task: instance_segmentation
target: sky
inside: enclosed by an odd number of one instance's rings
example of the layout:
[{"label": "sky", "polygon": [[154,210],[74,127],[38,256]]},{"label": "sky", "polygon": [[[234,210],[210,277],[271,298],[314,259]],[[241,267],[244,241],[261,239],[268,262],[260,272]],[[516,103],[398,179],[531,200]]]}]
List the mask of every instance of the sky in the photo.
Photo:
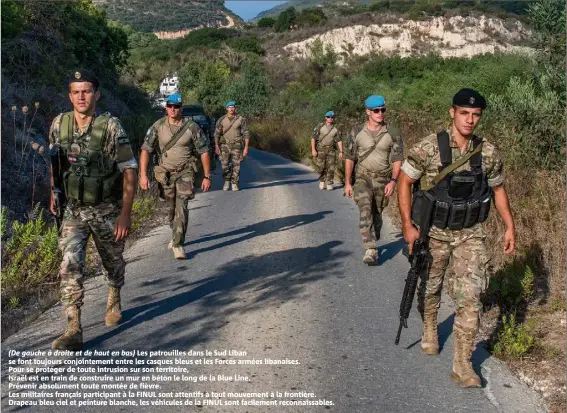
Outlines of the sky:
[{"label": "sky", "polygon": [[252,1],[254,0],[244,1],[237,1],[225,0],[225,6],[230,10],[239,16],[244,20],[247,21],[257,16],[261,12],[272,8],[280,4],[285,3],[285,1],[268,1],[260,0]]}]

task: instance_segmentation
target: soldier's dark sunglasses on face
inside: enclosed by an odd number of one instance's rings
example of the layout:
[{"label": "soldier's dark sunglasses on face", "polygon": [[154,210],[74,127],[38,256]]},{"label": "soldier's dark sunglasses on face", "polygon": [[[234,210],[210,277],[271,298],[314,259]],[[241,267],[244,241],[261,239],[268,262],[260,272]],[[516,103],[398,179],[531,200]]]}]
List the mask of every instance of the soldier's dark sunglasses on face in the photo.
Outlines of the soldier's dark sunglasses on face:
[{"label": "soldier's dark sunglasses on face", "polygon": [[173,108],[177,109],[181,108],[181,105],[167,104],[166,107],[169,108]]},{"label": "soldier's dark sunglasses on face", "polygon": [[333,119],[334,119],[334,116],[326,116],[326,118]]},{"label": "soldier's dark sunglasses on face", "polygon": [[386,112],[386,108],[374,108],[376,109],[372,109],[370,110],[374,113],[384,113]]}]

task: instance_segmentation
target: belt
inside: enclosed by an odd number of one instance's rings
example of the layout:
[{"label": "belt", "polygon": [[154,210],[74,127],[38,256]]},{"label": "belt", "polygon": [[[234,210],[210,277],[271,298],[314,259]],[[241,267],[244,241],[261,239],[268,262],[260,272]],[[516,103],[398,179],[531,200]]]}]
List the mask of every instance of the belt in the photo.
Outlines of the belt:
[{"label": "belt", "polygon": [[189,164],[195,159],[191,158],[188,160],[180,166],[178,168],[170,170],[171,169],[165,168],[170,174],[173,173],[178,173],[186,169],[188,165]]},{"label": "belt", "polygon": [[365,168],[359,164],[358,166],[357,164],[357,173],[361,170],[360,172],[373,177],[384,177],[388,178],[391,176],[392,170],[390,169],[384,171],[376,172],[371,171]]}]

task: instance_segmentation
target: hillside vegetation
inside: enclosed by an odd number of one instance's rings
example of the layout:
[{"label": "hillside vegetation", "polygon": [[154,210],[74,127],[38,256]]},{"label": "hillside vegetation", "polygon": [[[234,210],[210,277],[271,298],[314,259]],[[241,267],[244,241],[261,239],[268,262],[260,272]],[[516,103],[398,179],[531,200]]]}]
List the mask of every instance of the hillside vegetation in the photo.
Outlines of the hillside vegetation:
[{"label": "hillside vegetation", "polygon": [[322,10],[328,16],[332,17],[359,14],[370,12],[387,12],[399,14],[408,14],[410,18],[422,18],[426,16],[440,16],[448,14],[455,15],[466,15],[472,12],[486,13],[505,18],[511,15],[519,16],[527,14],[528,6],[527,2],[511,0],[507,1],[489,0],[347,0],[299,0],[279,5],[271,9],[259,13],[255,20],[259,21],[264,18],[281,18],[282,13],[291,6],[297,10],[314,9]]},{"label": "hillside vegetation", "polygon": [[93,2],[100,8],[105,10],[109,18],[130,26],[139,31],[146,32],[169,31],[176,31],[198,27],[216,27],[228,24],[226,16],[229,15],[241,25],[242,20],[224,7],[224,0],[194,1],[174,0],[97,0]]}]

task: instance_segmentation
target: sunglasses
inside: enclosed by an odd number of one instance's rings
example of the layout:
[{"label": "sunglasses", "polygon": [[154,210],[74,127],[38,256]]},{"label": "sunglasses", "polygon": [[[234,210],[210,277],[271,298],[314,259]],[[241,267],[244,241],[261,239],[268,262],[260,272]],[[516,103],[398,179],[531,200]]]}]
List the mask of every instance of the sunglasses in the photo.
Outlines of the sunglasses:
[{"label": "sunglasses", "polygon": [[181,108],[181,105],[179,105],[167,104],[166,107],[169,108],[173,108],[177,109]]},{"label": "sunglasses", "polygon": [[377,108],[373,109],[369,109],[374,113],[384,113],[386,112],[386,108]]},{"label": "sunglasses", "polygon": [[336,117],[332,116],[326,116],[326,118],[330,119],[334,119]]}]

